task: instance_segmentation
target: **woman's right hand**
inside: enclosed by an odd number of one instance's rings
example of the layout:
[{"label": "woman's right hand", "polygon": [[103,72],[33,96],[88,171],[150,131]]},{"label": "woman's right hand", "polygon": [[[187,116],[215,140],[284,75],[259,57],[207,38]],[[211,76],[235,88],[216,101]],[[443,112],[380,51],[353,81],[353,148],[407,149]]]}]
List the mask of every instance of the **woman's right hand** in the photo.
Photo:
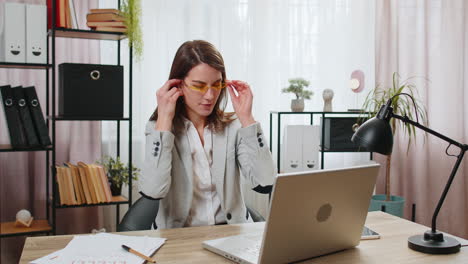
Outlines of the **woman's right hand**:
[{"label": "woman's right hand", "polygon": [[175,113],[176,103],[178,98],[183,95],[183,91],[177,87],[183,81],[178,79],[171,79],[166,82],[156,93],[158,109],[158,118],[156,122],[156,130],[163,131],[170,131],[172,127],[172,123]]}]

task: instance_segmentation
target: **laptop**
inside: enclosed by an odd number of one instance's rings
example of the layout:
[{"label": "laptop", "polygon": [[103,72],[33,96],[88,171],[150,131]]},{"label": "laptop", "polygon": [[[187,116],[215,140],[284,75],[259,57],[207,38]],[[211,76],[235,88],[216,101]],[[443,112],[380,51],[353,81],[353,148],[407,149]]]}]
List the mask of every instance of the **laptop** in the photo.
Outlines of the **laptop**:
[{"label": "laptop", "polygon": [[276,177],[271,201],[269,215],[262,233],[252,234],[245,234],[217,239],[204,241],[202,245],[206,249],[239,263],[288,263],[303,260],[354,247],[359,244],[380,164],[374,164],[355,167],[280,174]]}]

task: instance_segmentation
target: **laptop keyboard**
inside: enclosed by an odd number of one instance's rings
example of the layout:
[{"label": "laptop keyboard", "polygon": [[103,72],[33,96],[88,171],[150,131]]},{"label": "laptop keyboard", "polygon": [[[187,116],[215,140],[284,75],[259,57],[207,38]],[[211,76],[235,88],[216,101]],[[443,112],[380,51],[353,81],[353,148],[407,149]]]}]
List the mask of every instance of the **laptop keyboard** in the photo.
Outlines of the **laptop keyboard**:
[{"label": "laptop keyboard", "polygon": [[221,250],[219,251],[213,251],[235,262],[240,263],[244,262],[251,263],[257,263],[259,258],[262,241],[262,233],[254,233],[252,234],[245,234],[223,238],[217,240],[205,241],[209,246],[207,249],[211,250],[210,247]]},{"label": "laptop keyboard", "polygon": [[261,245],[261,241],[255,241],[258,242],[253,245],[249,247],[247,247],[243,250],[246,252],[249,254],[250,254],[254,255],[259,256]]},{"label": "laptop keyboard", "polygon": [[258,234],[254,234],[250,235],[246,235],[243,237],[251,241],[252,242],[248,243],[247,242],[248,246],[243,248],[238,248],[239,252],[245,252],[252,255],[259,256],[261,245],[262,240],[262,236]]}]

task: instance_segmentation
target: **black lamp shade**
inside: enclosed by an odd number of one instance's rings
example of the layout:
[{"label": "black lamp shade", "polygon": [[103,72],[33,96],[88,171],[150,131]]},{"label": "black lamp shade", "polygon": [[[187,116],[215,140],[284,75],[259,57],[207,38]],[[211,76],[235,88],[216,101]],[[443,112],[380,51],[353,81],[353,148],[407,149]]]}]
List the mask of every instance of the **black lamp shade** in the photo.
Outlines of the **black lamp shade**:
[{"label": "black lamp shade", "polygon": [[358,128],[350,140],[360,146],[365,147],[368,151],[375,152],[386,155],[392,154],[393,140],[393,136],[391,127],[388,121],[374,117],[370,119],[363,124]]}]

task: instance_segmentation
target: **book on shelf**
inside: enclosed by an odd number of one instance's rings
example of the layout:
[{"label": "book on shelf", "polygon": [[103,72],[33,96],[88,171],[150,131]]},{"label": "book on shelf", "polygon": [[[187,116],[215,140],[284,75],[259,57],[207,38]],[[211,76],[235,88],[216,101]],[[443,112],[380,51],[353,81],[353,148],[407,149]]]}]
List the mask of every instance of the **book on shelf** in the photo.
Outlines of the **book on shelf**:
[{"label": "book on shelf", "polygon": [[110,13],[90,13],[88,14],[87,15],[87,22],[110,21],[125,21],[125,17],[118,14]]},{"label": "book on shelf", "polygon": [[123,21],[97,21],[93,22],[87,22],[87,26],[91,28],[98,27],[113,27],[122,28],[126,28],[125,22]]},{"label": "book on shelf", "polygon": [[87,16],[87,26],[94,30],[100,31],[115,32],[119,32],[124,33],[128,30],[125,24],[126,19],[119,10],[115,9],[91,9]]},{"label": "book on shelf", "polygon": [[93,164],[89,164],[87,168],[90,170],[92,177],[93,183],[97,196],[99,203],[106,202],[105,197],[103,193],[102,188],[99,177],[97,169]]},{"label": "book on shelf", "polygon": [[56,179],[59,195],[59,197],[60,205],[64,205],[69,203],[68,202],[65,195],[65,186],[63,180],[63,172],[62,167],[58,166],[56,166]]},{"label": "book on shelf", "polygon": [[78,29],[78,23],[75,6],[74,4],[74,0],[56,0],[55,3],[55,10],[52,10],[53,2],[54,0],[47,0],[48,24],[49,30],[52,26],[52,12],[54,12],[56,17],[56,21],[55,28],[73,28]]},{"label": "book on shelf", "polygon": [[69,1],[67,0],[65,0],[65,16],[66,28],[73,28],[72,25],[71,18],[71,14],[70,10]]},{"label": "book on shelf", "polygon": [[101,182],[103,188],[102,188],[106,201],[109,202],[112,200],[112,196],[109,184],[104,167],[100,165],[95,164],[96,167],[99,175],[100,180],[100,184]]},{"label": "book on shelf", "polygon": [[92,204],[93,202],[92,197],[90,192],[89,187],[88,181],[84,170],[83,168],[79,166],[74,166],[77,168],[80,179],[83,189],[85,200],[87,204]]},{"label": "book on shelf", "polygon": [[80,175],[82,174],[86,180],[86,181],[91,198],[91,204],[93,204],[98,203],[97,196],[95,191],[94,186],[92,182],[91,176],[88,171],[87,166],[86,164],[82,162],[78,162],[78,166],[80,171]]},{"label": "book on shelf", "polygon": [[121,15],[121,12],[117,9],[105,8],[101,8],[103,9],[91,9],[90,8],[89,13],[93,14],[102,13],[111,13],[119,15]]},{"label": "book on shelf", "polygon": [[71,15],[71,22],[72,28],[77,29],[79,28],[77,16],[76,11],[74,0],[68,0],[69,2],[69,8]]},{"label": "book on shelf", "polygon": [[74,188],[75,193],[78,204],[82,204],[86,203],[85,197],[84,196],[83,185],[81,182],[79,174],[79,171],[77,167],[69,162],[66,163],[66,164],[71,172]]},{"label": "book on shelf", "polygon": [[106,172],[103,166],[95,164],[87,164],[79,161],[77,165],[67,162],[62,166],[56,165],[56,178],[60,201],[60,205],[75,205],[90,204],[107,203],[112,202],[112,196],[109,185]]},{"label": "book on shelf", "polygon": [[93,195],[94,193],[94,201],[95,203],[99,203],[103,202],[103,198],[102,200],[99,190],[99,188],[94,170],[92,167],[92,165],[83,163],[84,162],[82,162],[77,163],[83,166],[83,167],[88,178],[88,182],[90,183],[90,190],[91,188]]},{"label": "book on shelf", "polygon": [[68,172],[68,171],[67,167],[63,166],[56,166],[56,177],[58,186],[60,202],[61,205],[75,205],[77,204],[76,199],[73,198],[74,194],[73,187],[71,180],[71,176]]},{"label": "book on shelf", "polygon": [[67,21],[66,14],[67,16],[66,7],[65,1],[67,0],[57,0],[58,3],[60,3],[58,7],[59,7],[59,20],[61,27],[66,28],[68,28],[67,23]]},{"label": "book on shelf", "polygon": [[118,32],[125,33],[127,30],[127,28],[117,27],[97,27],[93,28],[97,31],[112,32]]},{"label": "book on shelf", "polygon": [[76,197],[71,171],[68,167],[64,167],[65,182],[67,199],[68,199],[69,203],[69,205],[77,205],[78,203]]}]

